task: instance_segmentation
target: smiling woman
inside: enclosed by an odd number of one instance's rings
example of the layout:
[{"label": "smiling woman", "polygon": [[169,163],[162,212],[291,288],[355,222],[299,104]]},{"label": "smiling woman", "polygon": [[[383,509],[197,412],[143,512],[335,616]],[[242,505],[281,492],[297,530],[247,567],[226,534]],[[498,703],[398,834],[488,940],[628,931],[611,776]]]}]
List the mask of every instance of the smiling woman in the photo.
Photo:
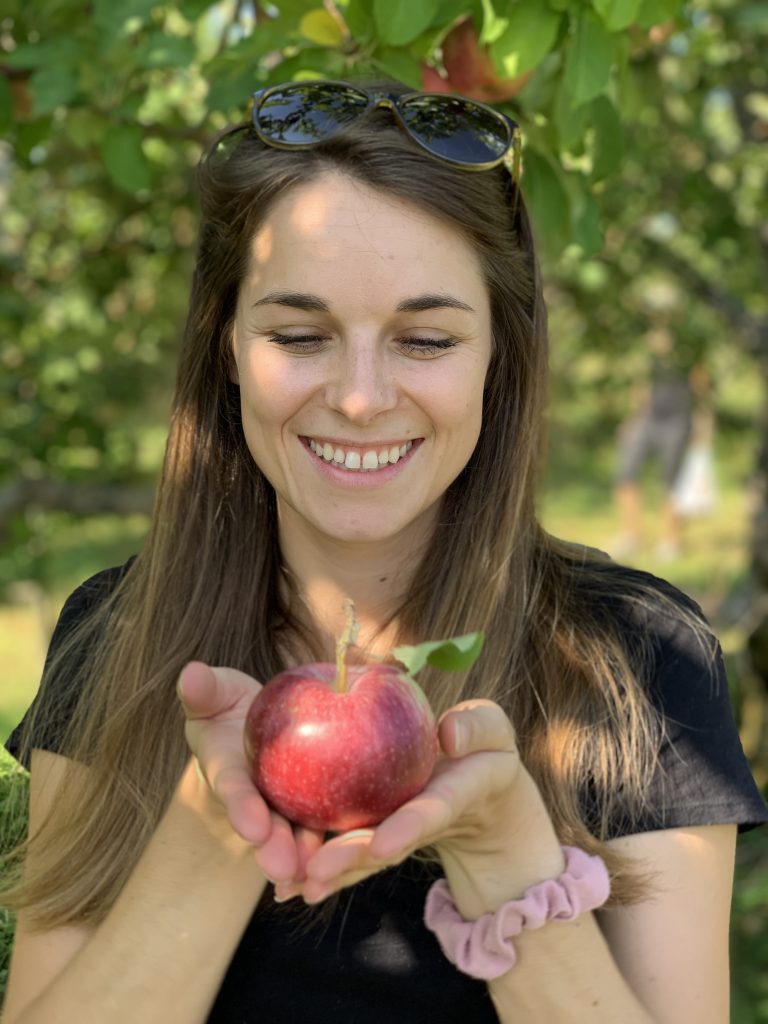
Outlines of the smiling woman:
[{"label": "smiling woman", "polygon": [[[436,218],[417,214],[406,202],[386,198],[343,173],[327,173],[277,200],[252,237],[249,264],[239,291],[233,331],[233,381],[240,389],[243,430],[251,455],[274,489],[281,517],[281,552],[286,563],[302,580],[302,589],[311,606],[332,610],[333,619],[324,622],[330,638],[343,624],[340,614],[344,596],[355,585],[360,614],[370,634],[381,611],[395,608],[402,596],[402,569],[421,554],[424,540],[433,534],[440,498],[468,462],[480,434],[485,380],[491,353],[490,305],[480,266],[472,247]],[[313,571],[318,559],[330,558],[359,575],[360,553],[349,564],[347,543],[379,544],[365,583]],[[276,286],[295,279],[311,289],[310,294],[275,290]],[[384,589],[378,581],[383,573],[389,580]]]},{"label": "smiling woman", "polygon": [[[301,83],[257,93],[251,123],[233,126],[215,140],[200,167],[200,238],[165,459],[149,539],[136,557],[83,583],[61,611],[37,699],[7,747],[31,769],[30,838],[17,854],[25,873],[5,872],[2,899],[20,913],[3,1024],[80,1020],[205,1022],[527,1022],[723,1024],[728,1018],[728,924],[736,832],[768,820],[734,728],[720,648],[695,603],[667,583],[547,534],[536,520],[536,495],[547,384],[546,313],[530,227],[517,176],[519,134],[504,115],[458,96],[414,94],[398,83]],[[269,807],[249,777],[243,723],[260,686],[291,665],[332,659],[350,597],[358,614],[357,663],[392,661],[394,646],[482,631],[486,642],[474,667],[447,677],[428,664],[418,678],[439,720],[440,755],[425,788],[375,827],[334,835],[295,825]]]}]

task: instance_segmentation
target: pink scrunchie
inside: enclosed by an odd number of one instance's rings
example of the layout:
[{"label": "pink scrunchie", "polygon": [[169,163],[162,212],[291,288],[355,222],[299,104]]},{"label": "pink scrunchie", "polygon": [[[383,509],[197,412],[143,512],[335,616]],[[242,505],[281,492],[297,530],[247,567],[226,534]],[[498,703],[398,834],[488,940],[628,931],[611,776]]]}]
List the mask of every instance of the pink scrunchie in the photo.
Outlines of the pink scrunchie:
[{"label": "pink scrunchie", "polygon": [[610,893],[610,878],[604,861],[575,847],[562,846],[566,866],[559,878],[542,882],[529,888],[523,898],[507,902],[494,913],[486,913],[476,920],[468,922],[459,914],[445,879],[438,880],[430,887],[425,904],[424,923],[435,934],[446,957],[463,972],[478,979],[491,980],[502,975],[515,965],[517,958],[511,939],[523,930],[540,928],[549,921],[570,921],[582,913],[604,905]]}]

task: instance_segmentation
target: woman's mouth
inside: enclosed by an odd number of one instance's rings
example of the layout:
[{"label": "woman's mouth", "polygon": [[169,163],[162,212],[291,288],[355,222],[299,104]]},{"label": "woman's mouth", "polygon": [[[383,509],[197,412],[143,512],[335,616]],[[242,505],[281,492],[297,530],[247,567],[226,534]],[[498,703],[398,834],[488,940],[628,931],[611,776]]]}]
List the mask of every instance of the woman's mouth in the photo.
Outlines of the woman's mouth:
[{"label": "woman's mouth", "polygon": [[412,440],[399,444],[395,443],[372,446],[370,448],[350,447],[346,448],[329,442],[310,438],[306,439],[311,450],[324,461],[354,472],[375,472],[386,466],[395,464],[409,452],[414,445]]},{"label": "woman's mouth", "polygon": [[343,481],[345,477],[350,483],[355,479],[361,482],[364,478],[373,483],[375,479],[382,482],[395,476],[413,456],[424,439],[420,438],[401,441],[384,442],[363,446],[343,445],[320,437],[316,438],[306,436],[301,438],[302,444],[311,453],[313,461],[324,474],[336,480]]}]

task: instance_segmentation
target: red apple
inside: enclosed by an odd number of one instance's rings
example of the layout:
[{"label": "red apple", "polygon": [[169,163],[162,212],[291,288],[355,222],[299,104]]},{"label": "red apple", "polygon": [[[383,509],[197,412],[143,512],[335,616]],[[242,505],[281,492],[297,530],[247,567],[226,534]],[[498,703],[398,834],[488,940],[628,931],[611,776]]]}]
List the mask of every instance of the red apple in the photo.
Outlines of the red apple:
[{"label": "red apple", "polygon": [[443,77],[437,69],[422,60],[421,65],[421,72],[422,90],[426,92],[437,93],[452,93],[452,88],[451,83],[447,78]]},{"label": "red apple", "polygon": [[346,666],[342,664],[318,663],[285,670],[266,684],[250,706],[245,728],[246,751],[251,763],[251,779],[270,805],[291,822],[316,829],[338,832],[377,824],[423,789],[433,770],[439,747],[435,720],[427,698],[416,682],[396,665]]},{"label": "red apple", "polygon": [[[533,73],[533,68],[513,78],[498,78],[488,46],[480,46],[472,17],[468,17],[454,26],[442,41],[442,60],[450,86],[456,93],[484,102],[493,103],[512,98],[523,88]],[[422,80],[425,71],[422,67]]]}]

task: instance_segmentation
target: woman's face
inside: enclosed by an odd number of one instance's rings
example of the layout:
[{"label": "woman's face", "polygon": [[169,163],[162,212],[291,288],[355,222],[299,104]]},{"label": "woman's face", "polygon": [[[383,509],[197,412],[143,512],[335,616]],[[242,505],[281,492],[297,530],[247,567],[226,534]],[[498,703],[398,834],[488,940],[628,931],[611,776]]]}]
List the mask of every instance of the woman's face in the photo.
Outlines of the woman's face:
[{"label": "woman's face", "polygon": [[370,542],[409,536],[434,524],[442,495],[466,464],[479,438],[484,384],[491,353],[490,306],[478,259],[466,241],[435,218],[338,173],[328,173],[309,185],[292,190],[275,203],[251,245],[249,270],[239,292],[233,341],[245,436],[252,456],[277,493],[282,529],[295,525],[341,541]]}]

